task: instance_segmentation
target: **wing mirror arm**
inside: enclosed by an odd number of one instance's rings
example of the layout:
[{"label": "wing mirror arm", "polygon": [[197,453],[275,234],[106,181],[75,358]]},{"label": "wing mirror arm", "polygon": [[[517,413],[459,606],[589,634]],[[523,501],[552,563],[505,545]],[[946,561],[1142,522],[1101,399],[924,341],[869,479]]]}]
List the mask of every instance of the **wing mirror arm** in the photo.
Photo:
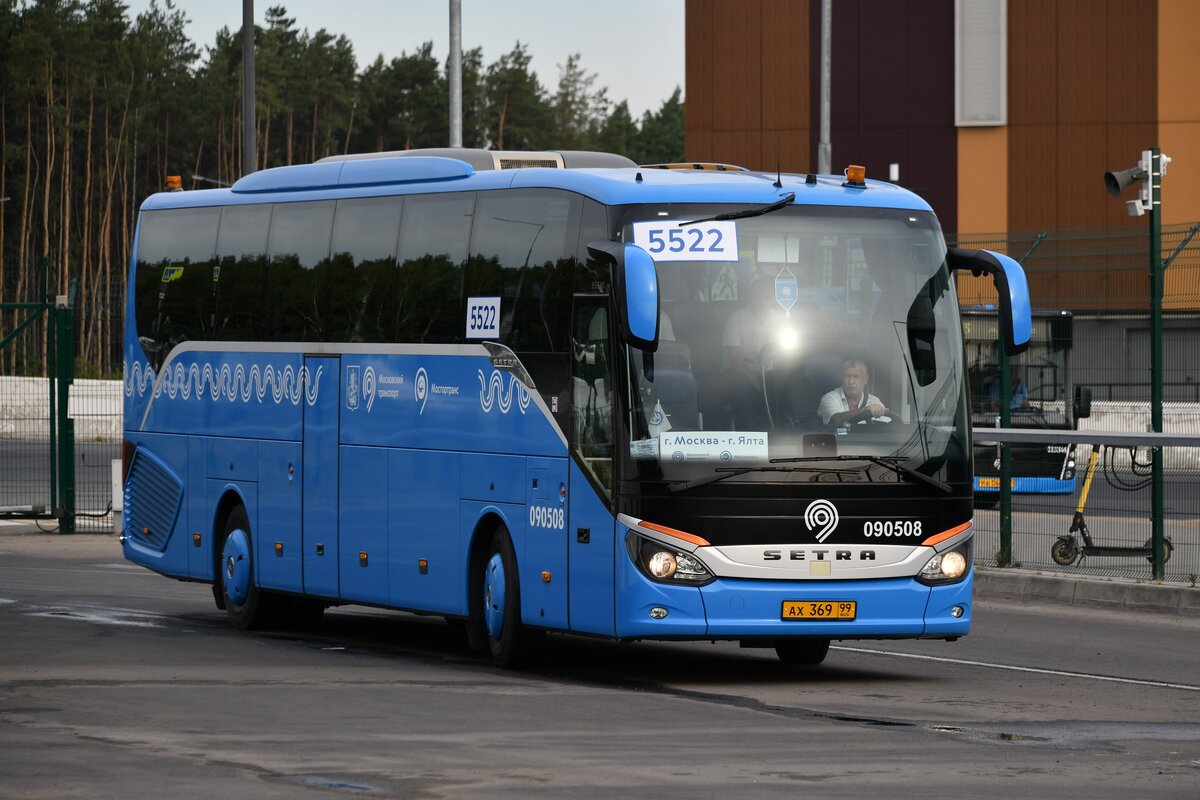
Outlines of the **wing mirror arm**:
[{"label": "wing mirror arm", "polygon": [[950,268],[959,271],[966,271],[976,276],[987,274],[991,276],[998,292],[1000,320],[1000,333],[1007,355],[1019,355],[1028,348],[1032,334],[1031,304],[1026,276],[1020,264],[1008,256],[990,251],[958,248],[948,248],[947,261]]}]

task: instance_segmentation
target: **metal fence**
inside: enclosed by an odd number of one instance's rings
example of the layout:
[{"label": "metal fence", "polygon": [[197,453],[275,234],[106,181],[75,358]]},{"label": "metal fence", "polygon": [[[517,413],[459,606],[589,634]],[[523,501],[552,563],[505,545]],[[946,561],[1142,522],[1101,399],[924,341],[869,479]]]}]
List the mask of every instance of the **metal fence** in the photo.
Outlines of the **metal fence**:
[{"label": "metal fence", "polygon": [[[1149,232],[1144,223],[1113,228],[998,234],[959,235],[952,245],[1001,251],[1023,263],[1035,308],[1072,312],[1071,345],[1055,354],[1050,347],[1012,360],[1032,397],[1024,424],[1037,427],[1038,416],[1064,415],[1075,385],[1091,389],[1092,415],[1077,422],[1080,432],[1143,432],[1151,430],[1151,350]],[[1163,226],[1161,257],[1165,267],[1163,350],[1163,432],[1200,435],[1200,222]],[[1152,574],[1147,558],[1133,554],[1097,555],[1101,549],[1066,566],[1054,562],[1051,550],[1059,537],[1069,535],[1092,450],[1085,438],[1075,451],[1075,475],[1065,494],[1015,494],[1012,498],[1012,565],[1148,580]],[[1140,548],[1151,533],[1150,451],[1145,446],[1104,446],[1090,491],[1084,517],[1096,547]],[[1164,530],[1174,548],[1163,575],[1166,581],[1195,583],[1200,564],[1200,446],[1179,446],[1164,448]],[[977,561],[996,566],[1001,542],[1001,512],[987,507],[976,509]],[[958,281],[960,301],[965,308],[996,302],[995,290],[986,279],[967,277]],[[1019,459],[1012,474],[1022,474]]]},{"label": "metal fence", "polygon": [[[1036,431],[975,429],[976,442],[1002,438],[1011,441],[1043,441],[1074,448],[1074,459],[1078,470],[1070,492],[1062,494],[1012,494],[1009,536],[1005,536],[1003,515],[995,494],[975,510],[976,562],[988,566],[1009,566],[1150,581],[1153,576],[1151,560],[1152,514],[1150,471],[1150,447],[1164,438],[1175,443],[1164,447],[1164,519],[1165,548],[1164,581],[1195,586],[1200,569],[1200,435],[1132,433],[1118,434],[1093,428],[1083,419],[1078,431]],[[1090,483],[1086,480],[1093,451],[1097,456]]]},{"label": "metal fence", "polygon": [[[76,365],[75,353],[84,329],[75,311],[96,308],[94,299],[81,304],[78,280],[69,281],[67,294],[56,295],[51,275],[51,257],[20,265],[6,260],[0,279],[0,515],[33,518],[50,531],[112,531],[111,496],[111,461],[120,457],[121,401],[119,380],[74,379],[77,365],[93,374],[99,371],[91,364]],[[110,345],[119,350],[119,341]]]}]

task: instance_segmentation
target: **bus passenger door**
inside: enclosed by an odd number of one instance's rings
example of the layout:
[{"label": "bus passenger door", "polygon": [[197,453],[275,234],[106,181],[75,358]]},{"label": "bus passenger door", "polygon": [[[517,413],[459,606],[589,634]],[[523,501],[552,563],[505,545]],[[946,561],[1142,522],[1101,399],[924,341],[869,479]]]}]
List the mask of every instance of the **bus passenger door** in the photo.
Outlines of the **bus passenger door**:
[{"label": "bus passenger door", "polygon": [[570,448],[568,551],[570,629],[576,631],[615,636],[614,570],[618,547],[615,541],[615,522],[610,506],[614,483],[613,377],[608,295],[576,295],[572,332],[572,370],[570,398]]},{"label": "bus passenger door", "polygon": [[302,406],[304,410],[303,431],[303,503],[302,519],[303,583],[305,593],[327,597],[337,597],[339,592],[338,569],[339,425],[340,401],[340,358],[336,356],[320,356],[306,355],[305,360]]}]

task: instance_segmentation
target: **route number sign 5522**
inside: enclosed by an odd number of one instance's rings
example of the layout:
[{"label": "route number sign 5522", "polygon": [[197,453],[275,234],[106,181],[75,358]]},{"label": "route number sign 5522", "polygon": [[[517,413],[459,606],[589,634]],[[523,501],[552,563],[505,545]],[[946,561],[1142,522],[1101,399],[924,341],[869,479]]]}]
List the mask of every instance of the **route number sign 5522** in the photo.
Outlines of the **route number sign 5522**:
[{"label": "route number sign 5522", "polygon": [[469,297],[467,304],[466,327],[465,335],[467,339],[495,339],[499,337],[500,297]]},{"label": "route number sign 5522", "polygon": [[713,221],[681,226],[678,221],[657,220],[650,222],[638,222],[633,225],[634,243],[646,250],[655,261],[738,261],[737,232],[735,221]]}]

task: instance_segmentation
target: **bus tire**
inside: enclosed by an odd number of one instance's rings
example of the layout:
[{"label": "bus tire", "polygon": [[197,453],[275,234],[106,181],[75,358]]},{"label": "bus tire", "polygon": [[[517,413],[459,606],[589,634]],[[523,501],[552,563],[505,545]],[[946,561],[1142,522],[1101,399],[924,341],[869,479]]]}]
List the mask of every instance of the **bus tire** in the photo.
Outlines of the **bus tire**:
[{"label": "bus tire", "polygon": [[262,591],[256,586],[254,578],[253,543],[247,515],[242,504],[232,508],[226,519],[219,547],[220,559],[218,564],[217,577],[226,612],[235,628],[244,630],[268,627],[276,621],[275,610],[278,598]]},{"label": "bus tire", "polygon": [[501,524],[493,534],[485,559],[481,586],[482,617],[487,636],[487,645],[493,661],[499,667],[509,669],[521,666],[528,656],[529,640],[521,620],[520,588],[515,553],[506,528]]},{"label": "bus tire", "polygon": [[813,666],[821,664],[826,658],[830,645],[830,639],[800,639],[796,640],[777,642],[775,648],[778,658],[785,664],[791,666]]}]

